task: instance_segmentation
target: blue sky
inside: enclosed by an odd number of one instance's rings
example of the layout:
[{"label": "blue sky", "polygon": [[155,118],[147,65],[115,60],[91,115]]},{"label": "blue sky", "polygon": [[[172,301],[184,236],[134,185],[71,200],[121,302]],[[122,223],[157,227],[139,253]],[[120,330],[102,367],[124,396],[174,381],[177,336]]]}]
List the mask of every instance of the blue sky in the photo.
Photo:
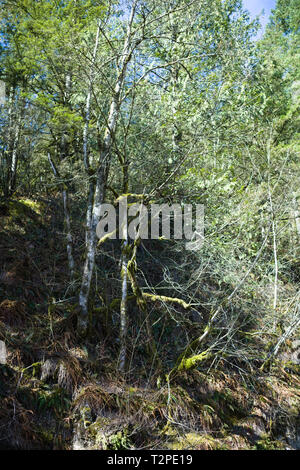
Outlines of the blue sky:
[{"label": "blue sky", "polygon": [[[243,0],[244,7],[250,12],[252,17],[255,18],[256,16],[261,14],[262,10],[264,10],[264,15],[260,17],[260,21],[264,29],[268,21],[271,11],[271,9],[274,9],[276,4],[276,0]],[[260,33],[259,36],[261,35]]]}]

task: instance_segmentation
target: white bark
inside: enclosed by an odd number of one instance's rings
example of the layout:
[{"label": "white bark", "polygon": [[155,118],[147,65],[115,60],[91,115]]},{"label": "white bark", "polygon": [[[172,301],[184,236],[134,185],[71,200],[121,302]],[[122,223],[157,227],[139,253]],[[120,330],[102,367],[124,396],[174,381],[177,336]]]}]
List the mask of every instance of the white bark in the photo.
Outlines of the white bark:
[{"label": "white bark", "polygon": [[88,136],[90,117],[90,110],[91,98],[94,76],[94,67],[97,55],[98,46],[99,42],[100,26],[100,21],[97,28],[95,43],[92,58],[91,66],[90,71],[88,93],[87,92],[85,115],[85,120],[83,132],[83,153],[84,165],[90,180],[89,184],[88,201],[86,220],[86,225],[87,229],[86,234],[86,249],[88,245],[88,231],[91,227],[92,213],[94,194],[94,182],[89,173],[90,165],[88,154]]},{"label": "white bark", "polygon": [[99,21],[97,29],[94,49],[92,57],[89,80],[89,84],[87,96],[86,101],[85,116],[85,120],[83,132],[83,150],[84,164],[87,171],[90,167],[88,156],[88,131],[90,119],[90,107],[92,90],[94,77],[94,67],[97,55],[98,46],[99,42],[100,27],[100,23]]},{"label": "white bark", "polygon": [[88,303],[92,277],[95,263],[96,239],[96,228],[100,218],[101,205],[104,201],[107,177],[109,168],[112,142],[117,123],[119,112],[121,92],[123,88],[125,78],[128,64],[131,58],[132,51],[131,47],[132,31],[132,24],[135,13],[137,1],[135,1],[132,6],[119,67],[119,71],[111,101],[106,127],[104,135],[102,148],[100,152],[99,166],[96,181],[94,198],[90,221],[86,229],[86,243],[87,247],[82,280],[81,288],[79,296],[80,314],[78,320],[78,330],[80,335],[85,336],[88,330]]},{"label": "white bark", "polygon": [[278,353],[282,344],[286,342],[286,340],[292,337],[299,327],[300,325],[300,311],[299,304],[297,304],[296,307],[295,311],[295,315],[291,323],[285,332],[279,339],[273,351],[272,356],[273,357],[277,356]]},{"label": "white bark", "polygon": [[272,234],[273,238],[273,244],[274,266],[274,291],[273,300],[274,322],[274,331],[277,323],[277,317],[276,313],[278,298],[278,262],[277,247],[276,224],[274,208],[273,203],[272,192],[270,180],[270,174],[271,152],[271,137],[267,147],[268,171],[268,193],[269,201],[271,216]]},{"label": "white bark", "polygon": [[18,155],[19,139],[20,134],[21,118],[17,122],[16,126],[14,139],[12,152],[11,163],[10,173],[9,190],[10,195],[15,189],[16,182],[17,162]]},{"label": "white bark", "polygon": [[120,314],[120,339],[121,347],[120,345],[119,364],[119,369],[121,372],[125,372],[126,360],[126,348],[127,326],[127,306],[128,284],[128,256],[127,252],[128,244],[128,237],[123,243],[123,248],[121,269],[122,289],[121,295]]},{"label": "white bark", "polygon": [[20,135],[23,115],[25,108],[21,101],[20,106],[19,115],[16,121],[14,132],[12,136],[13,129],[12,128],[12,111],[14,92],[15,91],[11,90],[11,96],[9,99],[9,109],[8,114],[9,120],[9,124],[11,131],[9,134],[8,142],[10,155],[10,165],[9,172],[8,189],[8,193],[11,194],[14,192],[16,184],[17,167],[18,159],[18,155]]},{"label": "white bark", "polygon": [[300,237],[300,213],[298,203],[296,196],[297,195],[294,195],[293,204],[293,215],[295,220],[295,224],[298,237],[299,239]]}]

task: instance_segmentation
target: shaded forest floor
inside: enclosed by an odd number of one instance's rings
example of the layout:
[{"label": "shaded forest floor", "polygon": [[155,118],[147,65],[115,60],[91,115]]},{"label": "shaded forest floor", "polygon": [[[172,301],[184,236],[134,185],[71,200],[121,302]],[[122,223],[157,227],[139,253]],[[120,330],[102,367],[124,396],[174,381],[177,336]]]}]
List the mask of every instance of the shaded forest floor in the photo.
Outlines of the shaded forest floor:
[{"label": "shaded forest floor", "polygon": [[[0,204],[0,340],[4,341],[7,349],[7,363],[0,366],[0,448],[29,449],[125,449],[129,448],[168,449],[294,449],[300,447],[300,384],[299,365],[289,360],[279,360],[262,370],[260,361],[250,363],[236,362],[234,367],[225,360],[220,360],[217,367],[212,367],[208,359],[197,368],[176,373],[170,382],[166,381],[166,375],[175,359],[165,346],[164,366],[157,368],[146,359],[144,348],[137,352],[135,361],[126,378],[117,373],[117,360],[118,312],[103,311],[94,305],[95,320],[93,337],[83,343],[76,339],[76,317],[78,309],[74,292],[78,286],[70,286],[66,272],[67,261],[59,201],[54,199],[33,200],[22,198]],[[111,267],[112,248],[106,258],[105,275],[111,276],[110,289],[117,269]],[[83,242],[80,238],[81,228],[79,222],[75,230],[75,255],[79,258]],[[172,331],[169,340],[181,346],[181,338]],[[139,323],[139,314],[132,307],[132,323]],[[116,260],[120,252],[113,252]],[[141,336],[141,345],[146,337]]]}]

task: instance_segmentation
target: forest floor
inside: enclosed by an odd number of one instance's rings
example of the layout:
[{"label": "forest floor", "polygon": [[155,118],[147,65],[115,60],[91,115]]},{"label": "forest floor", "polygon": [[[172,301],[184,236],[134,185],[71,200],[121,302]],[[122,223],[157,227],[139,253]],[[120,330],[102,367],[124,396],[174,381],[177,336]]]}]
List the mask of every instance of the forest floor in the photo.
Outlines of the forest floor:
[{"label": "forest floor", "polygon": [[68,280],[65,273],[67,262],[62,232],[56,231],[59,222],[56,199],[33,200],[20,198],[0,205],[0,340],[4,342],[7,352],[6,363],[0,364],[0,448],[21,449],[283,449],[300,449],[300,381],[299,366],[290,361],[277,361],[264,369],[258,364],[233,369],[220,362],[218,368],[211,368],[204,362],[200,368],[177,372],[169,382],[164,374],[154,376],[150,381],[138,373],[125,378],[118,373],[108,340],[82,343],[77,340],[75,331],[76,305],[68,288]]}]

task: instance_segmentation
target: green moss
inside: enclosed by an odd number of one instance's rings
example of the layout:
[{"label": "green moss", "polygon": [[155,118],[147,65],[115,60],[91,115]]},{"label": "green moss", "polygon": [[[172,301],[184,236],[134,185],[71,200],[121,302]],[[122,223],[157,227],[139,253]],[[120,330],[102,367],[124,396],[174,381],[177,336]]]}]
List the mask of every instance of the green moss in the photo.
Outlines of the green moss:
[{"label": "green moss", "polygon": [[170,442],[167,442],[167,448],[171,450],[187,450],[200,449],[219,450],[228,448],[224,444],[217,440],[213,437],[207,434],[203,435],[195,432],[190,432],[183,435],[179,436]]},{"label": "green moss", "polygon": [[28,207],[33,211],[39,215],[42,215],[42,213],[44,209],[44,204],[40,202],[34,201],[30,199],[25,198],[23,199],[19,199],[19,201],[18,202]]},{"label": "green moss", "polygon": [[173,303],[177,304],[181,306],[185,309],[189,309],[190,307],[191,306],[184,301],[182,299],[164,296],[160,295],[156,295],[148,293],[142,293],[143,297],[147,300],[149,300],[154,302],[161,301],[159,302]]},{"label": "green moss", "polygon": [[126,429],[121,431],[120,431],[110,436],[107,441],[107,445],[106,450],[124,450],[128,449],[132,446],[128,435],[128,430]]},{"label": "green moss", "polygon": [[47,445],[45,446],[51,445],[53,444],[54,438],[55,437],[53,432],[50,430],[46,428],[41,428],[37,430],[37,433],[41,440],[43,444]]},{"label": "green moss", "polygon": [[94,427],[90,427],[92,426],[91,422],[92,424],[91,410],[89,406],[84,406],[80,408],[80,420],[84,428],[89,428],[89,431],[94,434],[97,433],[97,429]]},{"label": "green moss", "polygon": [[111,420],[110,418],[102,417],[98,417],[96,421],[91,424],[88,429],[89,434],[95,438],[96,438],[99,433],[100,432],[104,429],[110,426],[111,422]]},{"label": "green moss", "polygon": [[109,430],[111,427],[111,421],[109,418],[99,417],[98,416],[97,420],[88,427],[87,431],[90,436],[94,442],[94,449],[99,449],[100,448],[104,450],[124,450],[128,449],[133,446],[129,438],[129,434],[127,428],[119,431],[113,434],[109,434]]},{"label": "green moss", "polygon": [[39,410],[46,410],[53,411],[56,415],[62,414],[70,408],[71,402],[64,389],[56,387],[52,390],[47,388],[47,386],[43,387],[45,388],[38,391],[37,404]]},{"label": "green moss", "polygon": [[285,444],[281,441],[272,439],[269,435],[265,434],[267,435],[262,435],[260,440],[256,442],[255,446],[254,447],[255,450],[281,450],[285,449]]},{"label": "green moss", "polygon": [[42,207],[40,204],[33,201],[26,199],[22,199],[24,200],[12,201],[8,201],[9,216],[13,218],[19,217],[32,217],[35,215],[41,215]]},{"label": "green moss", "polygon": [[197,366],[198,363],[203,361],[209,358],[212,355],[208,352],[210,351],[203,351],[201,354],[192,356],[193,357],[187,358],[183,358],[180,363],[178,367],[178,371],[184,370],[188,370],[196,366]]}]

